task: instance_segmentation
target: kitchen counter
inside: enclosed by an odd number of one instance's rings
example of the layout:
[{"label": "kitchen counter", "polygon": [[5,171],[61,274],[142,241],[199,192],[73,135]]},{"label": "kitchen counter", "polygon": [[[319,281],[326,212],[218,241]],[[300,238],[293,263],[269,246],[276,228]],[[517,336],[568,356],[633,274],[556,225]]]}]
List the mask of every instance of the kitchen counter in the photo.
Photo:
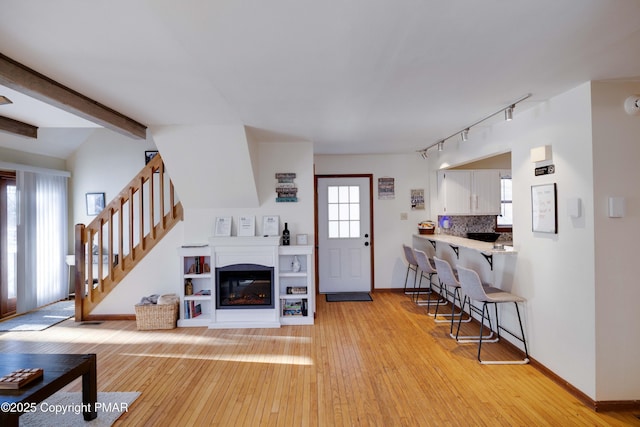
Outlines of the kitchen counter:
[{"label": "kitchen counter", "polygon": [[413,238],[423,239],[432,242],[440,242],[457,247],[461,247],[478,251],[486,255],[506,255],[517,254],[517,251],[511,246],[504,246],[504,249],[494,249],[494,243],[485,242],[462,237],[443,234],[439,234],[425,235],[415,234]]}]

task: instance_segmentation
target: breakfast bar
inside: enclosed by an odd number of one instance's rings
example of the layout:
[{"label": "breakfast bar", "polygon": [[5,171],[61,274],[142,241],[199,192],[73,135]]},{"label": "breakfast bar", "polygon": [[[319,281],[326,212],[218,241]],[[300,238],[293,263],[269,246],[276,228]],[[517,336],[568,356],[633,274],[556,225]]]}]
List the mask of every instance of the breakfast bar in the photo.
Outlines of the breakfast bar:
[{"label": "breakfast bar", "polygon": [[454,267],[459,265],[477,271],[482,280],[504,290],[511,290],[513,285],[512,281],[517,252],[512,246],[498,243],[487,242],[445,234],[414,234],[413,239],[413,248],[426,252],[429,257],[436,256],[446,260]]}]

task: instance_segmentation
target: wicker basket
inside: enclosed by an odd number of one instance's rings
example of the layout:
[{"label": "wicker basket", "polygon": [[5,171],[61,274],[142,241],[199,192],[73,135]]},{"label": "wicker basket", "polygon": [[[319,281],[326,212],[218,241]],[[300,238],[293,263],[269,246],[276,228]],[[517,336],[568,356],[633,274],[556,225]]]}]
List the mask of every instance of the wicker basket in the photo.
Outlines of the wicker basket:
[{"label": "wicker basket", "polygon": [[175,328],[178,316],[178,309],[179,305],[177,304],[136,304],[135,306],[137,329],[142,330],[171,329]]},{"label": "wicker basket", "polygon": [[434,234],[434,228],[428,228],[430,229],[424,228],[418,228],[419,234],[422,235],[427,235]]}]

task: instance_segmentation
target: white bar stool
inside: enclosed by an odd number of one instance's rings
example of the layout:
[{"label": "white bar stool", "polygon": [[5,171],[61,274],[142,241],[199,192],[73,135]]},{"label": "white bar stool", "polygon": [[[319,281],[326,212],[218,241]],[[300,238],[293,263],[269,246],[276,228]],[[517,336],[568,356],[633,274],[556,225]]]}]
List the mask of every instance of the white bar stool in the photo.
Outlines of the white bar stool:
[{"label": "white bar stool", "polygon": [[[519,311],[518,304],[526,301],[522,298],[510,293],[488,285],[483,285],[476,271],[458,266],[457,270],[462,290],[469,299],[482,303],[482,316],[480,322],[480,338],[478,341],[478,348],[477,359],[482,364],[529,364],[528,351],[521,318]],[[497,341],[500,337],[501,330],[506,332],[523,343],[524,346],[525,358],[521,360],[483,361],[481,358],[481,351],[483,339],[482,336],[485,318],[489,323],[489,328],[491,328],[491,323],[488,304],[493,304],[495,313]],[[497,305],[502,303],[513,303],[515,306],[521,335],[519,336],[501,326],[499,322]],[[458,325],[458,332],[460,327],[460,322]]]}]

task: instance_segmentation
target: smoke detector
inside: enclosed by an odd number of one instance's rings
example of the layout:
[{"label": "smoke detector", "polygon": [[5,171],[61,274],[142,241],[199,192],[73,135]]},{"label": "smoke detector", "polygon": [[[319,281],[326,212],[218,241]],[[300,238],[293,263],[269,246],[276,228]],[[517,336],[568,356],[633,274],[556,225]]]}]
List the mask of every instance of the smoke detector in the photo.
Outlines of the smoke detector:
[{"label": "smoke detector", "polygon": [[625,100],[624,105],[625,110],[627,114],[632,115],[636,115],[640,113],[640,95],[632,95]]}]

